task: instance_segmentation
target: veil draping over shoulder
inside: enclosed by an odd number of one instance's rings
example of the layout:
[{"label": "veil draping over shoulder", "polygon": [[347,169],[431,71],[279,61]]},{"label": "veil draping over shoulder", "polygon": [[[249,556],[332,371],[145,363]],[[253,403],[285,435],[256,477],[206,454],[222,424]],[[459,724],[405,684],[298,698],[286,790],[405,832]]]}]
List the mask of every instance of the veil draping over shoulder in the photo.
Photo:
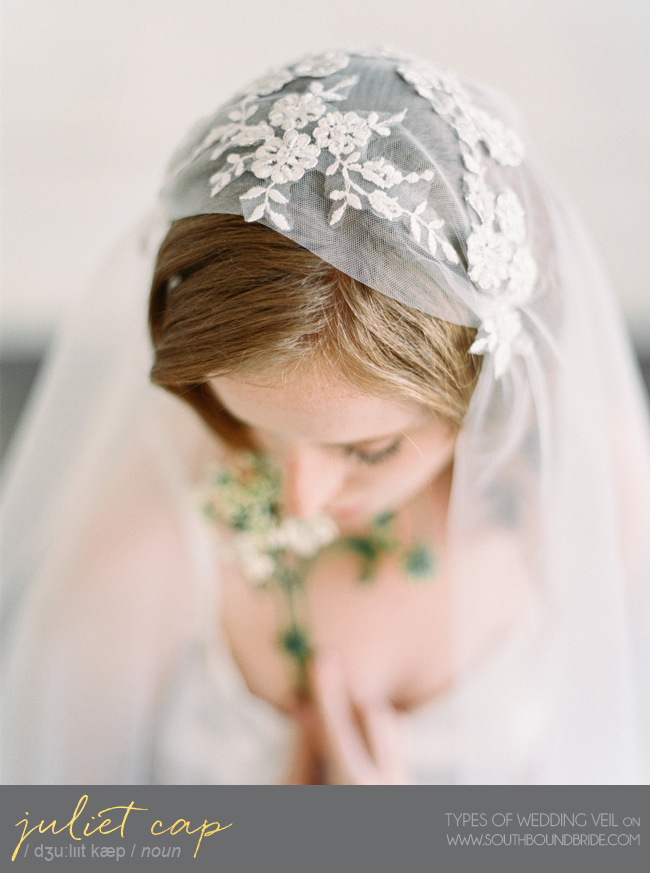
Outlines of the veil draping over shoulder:
[{"label": "veil draping over shoulder", "polygon": [[[233,213],[269,225],[376,290],[445,320],[479,328],[472,353],[485,355],[481,372],[456,448],[448,528],[452,591],[452,630],[456,680],[432,718],[416,712],[408,729],[423,761],[431,751],[431,782],[634,783],[648,781],[650,720],[650,437],[645,397],[622,321],[591,245],[570,208],[558,197],[505,119],[503,100],[412,59],[385,54],[333,52],[289,64],[254,83],[194,129],[172,161],[160,204],[120,245],[61,333],[6,467],[4,495],[3,602],[4,780],[11,782],[261,782],[277,780],[291,739],[282,716],[263,703],[210,716],[227,764],[215,764],[204,717],[215,686],[236,688],[242,678],[219,673],[208,655],[214,630],[208,619],[218,599],[219,556],[196,511],[194,490],[220,447],[184,404],[148,384],[151,351],[146,333],[147,298],[155,255],[172,219],[209,212]],[[484,638],[484,617],[503,613],[505,642]],[[494,668],[508,650],[511,666],[505,671]]]}]

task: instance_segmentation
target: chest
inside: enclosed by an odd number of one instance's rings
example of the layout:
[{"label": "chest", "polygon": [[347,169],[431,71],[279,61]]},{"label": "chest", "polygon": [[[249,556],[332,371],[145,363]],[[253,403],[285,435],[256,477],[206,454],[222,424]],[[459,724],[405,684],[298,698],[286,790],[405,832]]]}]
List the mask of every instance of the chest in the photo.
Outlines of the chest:
[{"label": "chest", "polygon": [[[376,700],[389,701],[399,708],[407,709],[433,696],[449,683],[451,674],[449,585],[444,567],[429,581],[416,582],[406,577],[398,561],[385,559],[372,582],[359,583],[359,562],[351,555],[342,555],[318,563],[295,598],[293,606],[298,622],[307,629],[310,642],[314,647],[335,650],[341,660],[352,696],[361,703]],[[250,691],[286,712],[295,705],[296,664],[279,646],[279,636],[289,625],[291,617],[286,598],[280,593],[254,589],[242,579],[236,567],[230,565],[224,569],[220,615],[221,629]]]}]

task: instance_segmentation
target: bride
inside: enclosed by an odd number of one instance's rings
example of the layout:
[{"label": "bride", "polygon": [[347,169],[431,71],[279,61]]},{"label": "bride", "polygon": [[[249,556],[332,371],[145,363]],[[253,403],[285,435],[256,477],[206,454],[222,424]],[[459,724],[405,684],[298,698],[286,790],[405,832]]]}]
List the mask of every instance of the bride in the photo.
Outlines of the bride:
[{"label": "bride", "polygon": [[[650,443],[643,395],[620,319],[581,226],[548,184],[516,133],[503,100],[414,59],[381,52],[328,52],[272,70],[196,126],[172,160],[157,209],[121,246],[63,336],[11,466],[5,492],[4,656],[5,782],[278,784],[631,783],[646,780],[643,717],[647,712],[650,567]],[[149,285],[149,337],[144,330]]]}]

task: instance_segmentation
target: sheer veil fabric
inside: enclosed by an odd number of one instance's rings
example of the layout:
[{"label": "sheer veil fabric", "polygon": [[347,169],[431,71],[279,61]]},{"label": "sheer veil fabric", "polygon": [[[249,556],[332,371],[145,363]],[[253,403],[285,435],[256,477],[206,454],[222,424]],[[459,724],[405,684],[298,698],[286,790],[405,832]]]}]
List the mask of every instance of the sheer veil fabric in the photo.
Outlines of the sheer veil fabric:
[{"label": "sheer veil fabric", "polygon": [[[5,470],[3,603],[4,781],[21,783],[272,782],[279,779],[292,735],[281,715],[259,700],[242,701],[241,678],[215,657],[213,614],[218,605],[219,550],[199,519],[194,491],[220,447],[189,410],[148,383],[151,355],[146,329],[147,296],[157,248],[174,219],[210,212],[234,213],[267,224],[372,288],[437,317],[479,328],[473,353],[484,355],[481,375],[457,444],[448,525],[455,683],[435,711],[415,713],[409,725],[421,760],[438,753],[435,774],[420,780],[468,784],[516,782],[594,784],[647,782],[650,750],[650,432],[645,398],[626,333],[596,255],[572,211],[553,190],[513,129],[511,110],[498,95],[466,85],[416,60],[387,53],[331,52],[273,70],[197,126],[173,158],[158,207],[122,241],[94,287],[76,304],[56,345]],[[495,678],[495,654],[503,641],[483,639],[484,616],[503,614],[504,637],[517,634],[510,665]]]}]

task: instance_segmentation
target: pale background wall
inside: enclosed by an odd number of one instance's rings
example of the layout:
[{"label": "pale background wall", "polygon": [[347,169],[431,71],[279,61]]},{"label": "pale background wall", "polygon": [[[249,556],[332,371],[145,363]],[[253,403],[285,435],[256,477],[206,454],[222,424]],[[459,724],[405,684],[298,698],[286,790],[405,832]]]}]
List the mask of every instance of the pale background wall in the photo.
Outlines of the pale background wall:
[{"label": "pale background wall", "polygon": [[577,204],[598,243],[639,345],[650,349],[650,243],[650,3],[646,0],[303,0],[293,3],[265,0],[2,0],[3,138],[3,347],[36,346],[48,335],[67,297],[89,280],[113,240],[146,210],[156,193],[167,157],[190,125],[251,78],[300,54],[338,46],[389,43],[430,58],[438,65],[507,91],[519,104],[539,154],[555,178]]}]

